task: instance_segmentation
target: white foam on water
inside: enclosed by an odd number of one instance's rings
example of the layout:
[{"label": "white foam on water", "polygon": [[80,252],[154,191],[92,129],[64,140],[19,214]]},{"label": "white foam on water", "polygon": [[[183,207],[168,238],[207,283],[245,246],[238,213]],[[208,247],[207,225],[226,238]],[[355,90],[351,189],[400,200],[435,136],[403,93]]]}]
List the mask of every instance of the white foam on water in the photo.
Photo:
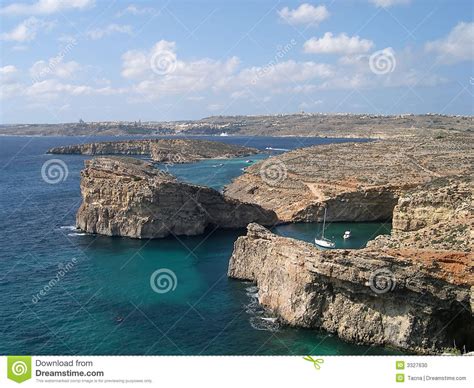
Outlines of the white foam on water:
[{"label": "white foam on water", "polygon": [[245,306],[247,314],[251,315],[249,320],[251,327],[257,330],[266,331],[277,332],[280,328],[280,324],[276,317],[271,317],[266,315],[267,313],[263,307],[259,304],[258,297],[258,287],[253,285],[246,288],[246,294],[250,299],[249,303]]},{"label": "white foam on water", "polygon": [[252,327],[253,328],[257,330],[264,331],[277,332],[280,328],[280,324],[278,323],[276,318],[272,318],[270,319],[275,319],[274,321],[265,319],[265,317],[260,317],[256,316],[250,318],[250,323]]},{"label": "white foam on water", "polygon": [[67,226],[60,226],[59,229],[66,230],[75,230],[77,229],[75,225],[69,225]]}]

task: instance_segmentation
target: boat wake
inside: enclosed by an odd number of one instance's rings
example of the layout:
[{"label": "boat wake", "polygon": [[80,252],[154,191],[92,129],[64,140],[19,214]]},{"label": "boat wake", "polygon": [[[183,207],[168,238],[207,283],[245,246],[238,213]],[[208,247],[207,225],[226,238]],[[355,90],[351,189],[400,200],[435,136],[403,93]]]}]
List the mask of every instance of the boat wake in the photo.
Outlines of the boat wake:
[{"label": "boat wake", "polygon": [[290,151],[289,149],[281,148],[266,147],[265,149],[267,150],[276,151]]},{"label": "boat wake", "polygon": [[250,298],[250,302],[245,306],[247,314],[251,315],[249,320],[250,324],[254,329],[258,330],[275,332],[279,331],[281,326],[276,317],[270,317],[265,309],[259,304],[258,299],[258,287],[254,286],[250,286],[246,288],[246,295]]}]

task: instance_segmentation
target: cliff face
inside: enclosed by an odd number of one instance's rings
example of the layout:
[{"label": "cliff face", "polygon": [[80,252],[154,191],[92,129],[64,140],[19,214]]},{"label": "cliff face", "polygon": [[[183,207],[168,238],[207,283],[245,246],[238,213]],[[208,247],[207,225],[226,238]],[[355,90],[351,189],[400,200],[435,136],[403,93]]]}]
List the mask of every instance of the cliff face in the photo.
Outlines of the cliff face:
[{"label": "cliff face", "polygon": [[372,249],[323,251],[308,243],[275,235],[259,225],[251,224],[248,228],[247,236],[240,237],[235,244],[228,271],[229,277],[257,282],[259,302],[279,316],[281,320],[290,325],[325,330],[353,343],[396,347],[404,350],[425,353],[436,353],[447,347],[452,347],[454,340],[457,346],[474,350],[474,323],[470,301],[472,281],[472,260],[466,252],[437,253],[420,251],[387,250],[383,251]]},{"label": "cliff face", "polygon": [[147,162],[125,157],[103,157],[84,162],[86,167],[81,173],[81,190],[83,201],[77,213],[77,226],[84,231],[112,236],[124,236],[136,238],[159,238],[170,234],[181,235],[194,235],[203,233],[207,226],[215,226],[225,228],[234,228],[245,227],[248,223],[253,221],[268,225],[274,224],[276,220],[275,214],[256,205],[242,203],[236,200],[227,198],[214,189],[178,182],[176,178],[157,169]]},{"label": "cliff face", "polygon": [[441,139],[427,137],[398,140],[388,140],[365,143],[351,143],[316,146],[291,151],[250,166],[243,175],[237,178],[226,188],[225,193],[233,198],[257,204],[268,209],[275,211],[282,221],[301,221],[305,222],[322,221],[323,207],[327,206],[327,221],[365,221],[388,220],[392,218],[393,210],[398,201],[398,197],[407,190],[429,182],[439,177],[460,174],[468,174],[472,169],[471,142],[468,135],[452,135]]},{"label": "cliff face", "polygon": [[472,248],[474,225],[474,216],[472,204],[473,188],[470,177],[454,176],[439,178],[403,193],[394,209],[392,234],[388,236],[379,236],[368,245],[379,249],[386,246],[394,248],[414,248],[471,252]]},{"label": "cliff face", "polygon": [[52,148],[47,152],[53,154],[72,154],[95,155],[143,155],[150,156],[155,162],[183,163],[212,158],[225,158],[245,156],[255,154],[259,152],[257,149],[227,144],[220,142],[184,139],[153,139],[151,140],[133,140],[82,144]]}]

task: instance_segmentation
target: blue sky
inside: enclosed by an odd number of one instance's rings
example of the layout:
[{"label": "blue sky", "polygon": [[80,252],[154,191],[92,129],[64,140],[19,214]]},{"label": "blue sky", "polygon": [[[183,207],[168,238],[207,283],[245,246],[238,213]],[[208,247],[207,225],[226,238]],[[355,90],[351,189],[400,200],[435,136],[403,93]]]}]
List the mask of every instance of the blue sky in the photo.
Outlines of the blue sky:
[{"label": "blue sky", "polygon": [[341,112],[389,114],[418,113],[472,114],[474,89],[473,48],[474,37],[473,4],[471,0],[350,0],[306,2],[296,1],[168,1],[35,0],[30,2],[2,1],[0,38],[1,52],[1,123],[45,123],[111,120],[170,120],[193,119],[214,115],[290,113],[303,110],[309,112]]}]

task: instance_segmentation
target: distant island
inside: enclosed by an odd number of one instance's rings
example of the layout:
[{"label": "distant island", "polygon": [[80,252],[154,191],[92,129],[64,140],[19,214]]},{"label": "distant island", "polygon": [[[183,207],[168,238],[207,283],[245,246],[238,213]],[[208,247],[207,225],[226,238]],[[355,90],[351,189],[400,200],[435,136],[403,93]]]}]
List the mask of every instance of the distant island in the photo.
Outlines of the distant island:
[{"label": "distant island", "polygon": [[93,155],[111,155],[146,156],[156,162],[171,163],[175,164],[192,162],[204,159],[215,159],[250,156],[259,152],[257,149],[218,142],[192,139],[157,139],[135,140],[102,142],[79,144],[51,148],[46,152],[50,154],[70,154]]},{"label": "distant island", "polygon": [[347,114],[303,113],[245,116],[216,116],[195,120],[155,122],[135,121],[131,122],[119,121],[86,122],[81,120],[75,123],[49,124],[8,124],[0,125],[0,135],[45,136],[89,136],[148,135],[196,135],[289,136],[347,137],[380,138],[416,135],[422,136],[426,130],[442,133],[453,131],[472,131],[472,116],[459,116],[436,114],[403,114],[399,115]]}]

